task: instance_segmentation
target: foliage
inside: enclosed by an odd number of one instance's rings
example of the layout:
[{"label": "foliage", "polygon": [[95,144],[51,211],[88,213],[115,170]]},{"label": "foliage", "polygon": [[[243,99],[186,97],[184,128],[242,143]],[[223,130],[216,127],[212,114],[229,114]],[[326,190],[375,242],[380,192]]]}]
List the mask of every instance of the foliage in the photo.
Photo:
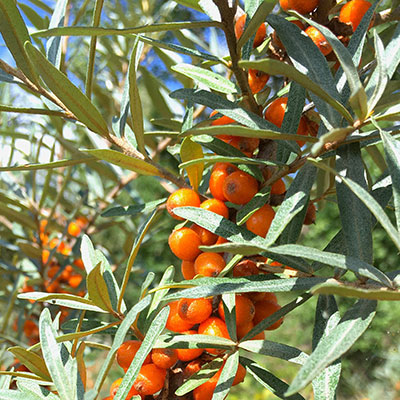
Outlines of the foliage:
[{"label": "foliage", "polygon": [[[142,342],[115,395],[116,400],[126,398],[152,348],[222,349],[177,392],[184,395],[221,370],[213,400],[222,399],[230,392],[239,363],[270,393],[279,398],[302,399],[313,391],[315,399],[335,399],[338,392],[353,396],[352,389],[340,387],[341,369],[347,382],[352,382],[346,368],[347,358],[370,352],[364,336],[380,337],[397,319],[392,303],[400,300],[400,273],[395,261],[400,247],[400,147],[398,139],[399,53],[400,31],[394,2],[374,2],[355,31],[337,18],[340,7],[335,1],[324,1],[313,14],[302,15],[293,10],[285,12],[272,0],[246,0],[239,5],[221,1],[114,2],[86,1],[75,7],[66,0],[50,5],[40,0],[29,3],[0,0],[0,29],[5,45],[0,62],[1,97],[0,132],[3,139],[0,171],[1,293],[0,357],[6,367],[0,371],[0,399],[95,399],[105,394],[116,375],[113,364],[119,346],[131,335]],[[178,188],[191,186],[207,199],[212,166],[219,161],[232,163],[261,185],[257,194],[246,204],[231,204],[229,219],[200,207],[179,207],[173,211],[185,224],[194,223],[228,241],[201,247],[201,251],[223,253],[227,264],[218,276],[182,280],[174,266],[178,262],[165,245],[173,224],[164,211],[167,196]],[[222,296],[228,336],[186,335],[165,330],[172,302],[182,298],[213,297],[218,302]],[[235,295],[248,293],[275,292],[286,304],[251,328],[243,337],[236,339]],[[247,223],[266,202],[276,209],[265,238],[252,233]],[[394,394],[398,384],[390,376],[399,358],[385,353],[383,342],[379,350],[380,365],[370,373],[388,381]],[[294,18],[319,29],[334,50],[327,58],[298,26],[290,22]],[[289,98],[280,126],[263,118],[265,108],[282,95]],[[156,398],[183,398],[174,393],[183,382],[179,368],[168,374],[168,383]],[[254,94],[248,82],[248,69],[256,69],[271,76],[269,85]],[[234,277],[232,270],[241,259],[252,260],[265,275]],[[254,35],[265,20],[270,34],[258,47],[253,48]],[[243,33],[236,39],[234,21],[243,8],[248,15]],[[281,331],[261,340],[251,340],[286,317]],[[319,209],[315,227],[303,225],[311,203]],[[295,330],[304,315],[309,335],[281,334],[286,329]],[[286,185],[283,193],[274,193],[273,186],[283,178]],[[255,153],[242,147],[256,139]],[[310,135],[299,134],[302,121],[307,125]],[[382,395],[379,388],[370,385],[371,396]],[[231,119],[227,127],[216,122],[220,117]],[[379,313],[390,313],[392,318],[380,319]],[[233,387],[232,398],[241,390]],[[208,108],[218,112],[211,118]]]}]

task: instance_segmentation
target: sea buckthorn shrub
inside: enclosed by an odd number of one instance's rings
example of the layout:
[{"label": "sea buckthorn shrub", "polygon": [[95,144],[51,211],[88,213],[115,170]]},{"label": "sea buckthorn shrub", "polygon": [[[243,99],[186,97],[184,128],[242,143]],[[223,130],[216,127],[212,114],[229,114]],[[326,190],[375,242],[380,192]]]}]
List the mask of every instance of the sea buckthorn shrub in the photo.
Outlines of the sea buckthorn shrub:
[{"label": "sea buckthorn shrub", "polygon": [[[136,399],[207,400],[239,397],[258,398],[262,389],[282,398],[394,398],[399,393],[398,370],[392,371],[388,351],[398,345],[397,324],[400,283],[397,265],[400,246],[400,148],[398,138],[399,41],[398,8],[395,2],[281,0],[277,2],[146,2],[136,0],[126,3],[86,2],[73,7],[67,2],[19,2],[1,0],[0,125],[2,148],[0,159],[0,302],[0,398],[15,399],[32,397],[55,400]],[[368,386],[355,380],[368,369]]]}]

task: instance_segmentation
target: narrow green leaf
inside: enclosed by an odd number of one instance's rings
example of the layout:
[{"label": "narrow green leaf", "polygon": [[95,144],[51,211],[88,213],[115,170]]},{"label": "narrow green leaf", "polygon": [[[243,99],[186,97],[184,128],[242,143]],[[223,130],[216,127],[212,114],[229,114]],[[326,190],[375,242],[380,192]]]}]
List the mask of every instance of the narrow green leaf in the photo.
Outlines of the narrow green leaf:
[{"label": "narrow green leaf", "polygon": [[274,342],[267,340],[248,340],[240,343],[238,348],[257,354],[261,354],[267,356],[279,358],[293,363],[303,365],[306,360],[307,360],[308,356],[307,354],[296,348],[285,344]]},{"label": "narrow green leaf", "polygon": [[[1,389],[0,392],[0,400],[27,400],[27,393],[26,393],[19,391],[8,389]],[[42,400],[43,398],[38,395],[36,396],[35,394],[31,394],[31,396],[28,400]]]},{"label": "narrow green leaf", "polygon": [[231,293],[227,293],[222,295],[222,301],[224,313],[224,319],[228,330],[229,336],[232,340],[237,341],[236,322],[236,298],[235,294]]},{"label": "narrow green leaf", "polygon": [[288,400],[306,400],[301,395],[297,394],[288,397],[284,394],[289,386],[266,369],[259,365],[254,361],[240,356],[240,363],[244,365],[253,377],[264,387],[271,392],[276,396],[281,399]]},{"label": "narrow green leaf", "polygon": [[83,310],[92,311],[103,313],[108,312],[101,308],[97,307],[93,301],[74,295],[70,294],[50,294],[46,292],[31,292],[29,293],[23,293],[17,296],[21,299],[32,300],[42,302],[47,302],[54,305],[58,305],[70,308]]},{"label": "narrow green leaf", "polygon": [[[186,137],[181,144],[180,151],[180,155],[182,162],[188,162],[194,160],[203,158],[204,154],[201,145],[193,141],[190,137]],[[185,168],[191,185],[193,190],[197,191],[202,178],[204,167],[204,163],[201,162],[194,165],[189,166]]]},{"label": "narrow green leaf", "polygon": [[80,164],[90,162],[97,159],[94,157],[83,157],[79,158],[70,160],[60,160],[47,163],[35,164],[27,164],[18,166],[4,167],[0,167],[0,171],[29,171],[47,169],[61,168],[62,167],[71,166]]},{"label": "narrow green leaf", "polygon": [[277,2],[277,0],[254,1],[250,3],[248,0],[245,3],[245,10],[251,19],[248,25],[243,33],[239,39],[237,45],[237,49],[241,49],[244,45],[257,31],[260,25],[265,22],[266,17],[271,13],[273,9]]},{"label": "narrow green leaf", "polygon": [[[315,349],[321,339],[327,335],[339,323],[340,317],[335,299],[333,296],[319,296],[316,310],[313,337],[313,349]],[[323,370],[312,382],[315,400],[336,400],[336,388],[339,381],[341,369],[341,364],[339,360],[337,361]]]},{"label": "narrow green leaf", "polygon": [[386,69],[389,79],[391,79],[396,71],[398,66],[400,62],[400,55],[397,50],[400,44],[400,26],[397,27],[394,33],[385,50],[384,59]]},{"label": "narrow green leaf", "polygon": [[[372,228],[371,213],[363,203],[344,182],[336,180],[336,190],[343,232],[346,239],[347,254],[360,259],[368,263],[372,263],[373,259]],[[336,153],[336,168],[339,174],[353,180],[365,190],[367,190],[367,183],[365,177],[365,170],[359,143],[355,143],[339,147]]]},{"label": "narrow green leaf", "polygon": [[143,160],[126,155],[118,151],[107,149],[100,149],[98,150],[85,150],[85,152],[101,160],[109,162],[118,166],[138,173],[142,175],[159,176],[159,172],[157,168],[151,164]]},{"label": "narrow green leaf", "polygon": [[125,374],[117,392],[113,400],[121,400],[126,398],[136,378],[145,359],[152,349],[157,339],[165,327],[169,313],[169,307],[165,307],[154,319],[144,339],[131,364]]},{"label": "narrow green leaf", "polygon": [[88,274],[86,280],[88,293],[90,300],[92,300],[95,305],[102,309],[106,311],[113,312],[110,297],[108,291],[107,285],[105,281],[103,276],[104,272],[104,267],[100,261]]},{"label": "narrow green leaf", "polygon": [[17,386],[20,391],[24,392],[26,396],[29,396],[29,400],[33,400],[33,398],[31,398],[31,395],[35,396],[36,395],[40,397],[38,398],[43,400],[44,395],[46,400],[59,400],[59,397],[42,386],[35,382],[28,380],[19,379],[18,381],[17,379]]},{"label": "narrow green leaf", "polygon": [[166,201],[166,197],[161,199],[152,201],[147,203],[128,206],[122,207],[123,206],[112,207],[105,210],[101,215],[103,217],[115,217],[132,215],[133,216],[140,214],[146,214],[153,211],[153,210]]},{"label": "narrow green leaf", "polygon": [[10,352],[24,364],[30,371],[46,380],[50,381],[51,379],[49,372],[44,361],[42,357],[37,354],[18,346],[14,346],[16,347],[11,347],[6,350]]},{"label": "narrow green leaf", "polygon": [[[279,244],[296,243],[301,233],[301,232],[309,201],[310,193],[316,178],[317,168],[309,168],[306,164],[299,171],[288,189],[283,202],[279,208],[276,216],[277,220],[271,224],[272,228],[271,234],[272,236],[275,228],[277,234],[280,230],[278,219],[283,219],[284,223],[289,222],[285,228],[280,234]],[[285,206],[283,210],[281,212],[281,206]]]},{"label": "narrow green leaf", "polygon": [[357,258],[340,254],[323,251],[313,248],[300,245],[294,245],[288,244],[269,248],[268,251],[279,254],[301,257],[311,260],[323,263],[331,267],[335,267],[346,270],[349,270],[383,284],[385,286],[392,287],[392,282],[385,274],[373,266]]},{"label": "narrow green leaf", "polygon": [[[332,169],[327,166],[320,163],[316,162],[317,167],[327,170],[333,174],[339,179],[343,181],[350,189],[365,205],[371,212],[377,220],[382,226],[386,231],[391,239],[398,249],[400,249],[400,235],[393,225],[381,206],[380,205],[369,192],[352,180],[339,175]],[[310,158],[309,161],[314,162]]]},{"label": "narrow green leaf", "polygon": [[39,330],[42,353],[47,367],[56,388],[61,400],[71,400],[75,398],[74,394],[74,390],[71,384],[71,379],[66,373],[61,356],[61,348],[56,339],[56,332],[53,326],[49,309],[45,308],[41,313],[39,321]]},{"label": "narrow green leaf", "polygon": [[[51,37],[46,43],[46,55],[48,59],[56,68],[60,69],[61,61],[61,37]],[[64,21],[67,3],[67,0],[60,0],[56,3],[49,25],[49,29],[64,26]]]},{"label": "narrow green leaf", "polygon": [[311,381],[325,368],[347,351],[368,327],[375,315],[376,301],[361,300],[348,310],[336,327],[331,330],[329,334],[322,338],[313,352],[298,373],[289,388],[285,394],[289,396],[297,392],[302,389]]},{"label": "narrow green leaf", "polygon": [[127,264],[124,274],[123,280],[121,286],[121,290],[118,301],[118,312],[120,309],[123,299],[128,283],[129,277],[131,273],[133,265],[140,248],[141,243],[143,242],[144,238],[152,224],[157,216],[157,210],[154,210],[150,216],[144,222],[140,227],[137,233]]},{"label": "narrow green leaf", "polygon": [[368,115],[374,112],[375,107],[379,101],[382,97],[386,88],[389,78],[386,67],[386,63],[384,46],[382,41],[378,35],[376,30],[373,30],[374,36],[375,58],[377,60],[377,64],[376,68],[367,85],[366,90],[368,97]]},{"label": "narrow green leaf", "polygon": [[270,186],[265,186],[246,204],[240,208],[236,215],[236,222],[238,226],[242,225],[259,209],[269,201],[270,195],[270,190],[271,190]]},{"label": "narrow green leaf", "polygon": [[229,125],[228,129],[227,126],[217,126],[207,127],[193,128],[187,131],[184,136],[187,135],[209,135],[214,136],[224,134],[229,129],[229,134],[233,136],[251,137],[254,138],[278,140],[286,140],[291,141],[300,140],[313,143],[318,141],[318,139],[314,137],[310,136],[305,136],[289,133],[278,132],[278,127],[274,126],[273,130],[266,129],[250,128],[242,126],[233,125]]},{"label": "narrow green leaf", "polygon": [[386,161],[390,172],[392,183],[393,196],[394,202],[395,207],[394,208],[396,217],[397,227],[397,231],[400,232],[400,145],[399,141],[394,139],[393,137],[383,130],[379,130],[382,140],[384,148]]},{"label": "narrow green leaf", "polygon": [[154,345],[155,348],[180,348],[187,349],[208,348],[213,347],[228,350],[232,349],[236,343],[229,339],[221,337],[208,335],[196,334],[184,335],[186,334],[172,334],[168,333],[160,336],[157,340]]},{"label": "narrow green leaf", "polygon": [[340,143],[346,139],[351,133],[355,131],[355,128],[349,126],[347,127],[339,128],[335,128],[324,134],[320,137],[318,143],[312,146],[311,153],[314,156],[318,154],[324,149],[324,145],[327,143],[336,141]]},{"label": "narrow green leaf", "polygon": [[47,60],[43,54],[33,46],[30,42],[26,42],[25,49],[35,68],[51,91],[55,94],[76,117],[81,122],[91,130],[105,137],[109,135],[108,127],[106,122],[98,110],[91,102],[66,76]]},{"label": "narrow green leaf", "polygon": [[[296,69],[301,73],[306,75],[319,86],[331,97],[339,102],[340,97],[338,92],[327,62],[321,52],[308,36],[303,34],[299,28],[282,17],[275,15],[269,15],[267,22],[275,29]],[[332,104],[328,104],[319,97],[311,93],[311,97],[320,113],[324,124],[329,131],[334,126],[338,126],[341,118],[339,114],[335,109]]]},{"label": "narrow green leaf", "polygon": [[174,22],[159,24],[152,24],[130,28],[123,28],[119,29],[96,27],[67,27],[48,29],[35,32],[31,37],[41,37],[41,38],[57,36],[99,36],[122,35],[126,35],[155,32],[165,32],[186,29],[190,29],[214,27],[221,27],[221,23],[216,21],[193,21],[189,22]]},{"label": "narrow green leaf", "polygon": [[239,352],[237,351],[229,356],[226,360],[222,370],[216,387],[212,396],[212,400],[224,400],[228,394],[235,378],[236,373],[238,369],[239,363]]},{"label": "narrow green leaf", "polygon": [[129,89],[129,99],[131,115],[133,123],[133,129],[139,150],[145,157],[146,155],[144,136],[143,109],[137,81],[137,71],[144,44],[140,42],[138,37],[136,36],[134,41],[130,59],[128,71]]},{"label": "narrow green leaf", "polygon": [[326,27],[300,15],[296,11],[294,14],[305,21],[310,25],[318,29],[324,36],[331,46],[339,61],[348,81],[350,89],[350,103],[354,111],[360,120],[364,120],[368,114],[368,102],[367,95],[358,75],[357,69],[353,62],[351,54],[338,38]]},{"label": "narrow green leaf", "polygon": [[97,397],[100,390],[107,376],[109,371],[112,366],[116,353],[119,347],[124,341],[125,337],[131,326],[137,318],[137,315],[147,307],[149,306],[151,300],[151,296],[147,296],[129,310],[121,324],[118,329],[114,339],[113,343],[109,352],[101,367],[96,379],[94,387],[87,395],[89,400],[93,400]]},{"label": "narrow green leaf", "polygon": [[243,61],[239,62],[239,65],[245,68],[253,68],[262,71],[271,75],[282,75],[291,79],[319,97],[327,103],[337,111],[351,124],[353,123],[353,118],[346,108],[337,100],[314,80],[294,67],[286,63],[277,60],[266,58],[266,59],[255,61]]},{"label": "narrow green leaf", "polygon": [[212,71],[189,64],[182,63],[176,65],[172,67],[172,70],[179,73],[184,75],[192,79],[196,82],[205,85],[211,89],[221,93],[230,94],[237,93],[236,85],[232,82],[223,76]]},{"label": "narrow green leaf", "polygon": [[223,361],[222,359],[216,359],[204,365],[203,365],[201,369],[190,377],[187,381],[178,388],[175,393],[178,396],[183,396],[193,390],[197,387],[206,382],[221,368]]},{"label": "narrow green leaf", "polygon": [[26,26],[14,0],[0,0],[0,31],[7,46],[14,58],[19,69],[34,83],[38,84],[38,77],[28,56],[24,48],[24,43],[31,40]]},{"label": "narrow green leaf", "polygon": [[331,279],[324,283],[316,286],[316,287],[311,289],[313,294],[333,295],[337,295],[345,297],[350,297],[362,299],[377,300],[396,301],[400,301],[400,290],[393,290],[386,288],[379,287],[368,285],[365,287],[359,287],[353,284],[349,283],[344,283]]},{"label": "narrow green leaf", "polygon": [[329,278],[299,278],[271,279],[270,277],[259,276],[255,277],[228,279],[230,278],[214,278],[210,279],[206,278],[196,279],[195,282],[199,286],[182,290],[178,292],[167,295],[164,300],[169,301],[176,300],[182,298],[191,298],[208,297],[228,293],[270,292],[276,292],[305,291],[309,290],[315,285],[325,282]]}]

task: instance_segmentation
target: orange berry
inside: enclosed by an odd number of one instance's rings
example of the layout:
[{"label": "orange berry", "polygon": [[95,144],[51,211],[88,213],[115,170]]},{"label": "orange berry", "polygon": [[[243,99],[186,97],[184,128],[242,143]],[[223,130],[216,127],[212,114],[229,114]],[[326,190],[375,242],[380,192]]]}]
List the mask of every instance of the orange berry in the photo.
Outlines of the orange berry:
[{"label": "orange berry", "polygon": [[227,140],[223,140],[232,146],[239,150],[243,153],[248,157],[251,157],[256,149],[258,148],[260,140],[257,138],[252,138],[237,136],[232,136]]},{"label": "orange berry", "polygon": [[194,359],[194,360],[188,363],[185,368],[183,372],[186,378],[191,376],[201,370],[202,362],[200,359]]},{"label": "orange berry", "polygon": [[[252,301],[248,298],[244,296],[240,295],[235,295],[235,303],[236,325],[238,326],[246,324],[250,321],[252,321],[254,317],[255,313],[255,307]],[[223,302],[221,301],[218,308],[218,312],[221,318],[225,321],[225,316],[224,311]]]},{"label": "orange berry", "polygon": [[81,226],[76,222],[73,221],[69,223],[68,228],[68,234],[74,237],[78,237],[81,232]]},{"label": "orange berry", "polygon": [[84,216],[78,216],[76,219],[76,223],[82,228],[83,228],[89,223],[88,219]]},{"label": "orange berry", "polygon": [[271,190],[270,192],[271,194],[280,195],[284,194],[286,191],[286,187],[284,182],[282,178],[281,178],[271,185]]},{"label": "orange berry", "polygon": [[[230,339],[228,331],[225,322],[221,319],[217,317],[211,317],[201,323],[198,329],[198,333],[206,335],[222,337],[225,338]],[[207,348],[206,351],[212,354],[220,354],[221,350],[213,348]]]},{"label": "orange berry", "polygon": [[178,356],[176,351],[175,349],[167,348],[164,348],[160,349],[153,349],[151,353],[151,357],[152,361],[156,366],[160,368],[167,369],[171,368],[178,360]]},{"label": "orange berry", "polygon": [[[238,340],[240,340],[249,332],[253,329],[255,325],[253,321],[250,321],[249,323],[239,326],[236,328]],[[265,335],[264,332],[260,332],[260,333],[254,336],[251,340],[263,340],[265,339]]]},{"label": "orange berry", "polygon": [[215,244],[218,245],[226,243],[228,243],[228,240],[226,238],[219,236]]},{"label": "orange berry", "polygon": [[[128,340],[120,345],[117,351],[116,360],[120,367],[126,371],[129,367],[133,360],[142,343],[141,341],[137,340]],[[151,363],[151,358],[150,353],[145,359],[144,364]]]},{"label": "orange berry", "polygon": [[[204,349],[200,348],[196,348],[198,349],[176,349],[177,351],[178,359],[181,361],[185,362],[194,360],[198,358],[204,351]],[[191,335],[199,333],[195,330],[187,330],[180,333],[187,335]]]},{"label": "orange berry", "polygon": [[253,303],[254,304],[259,301],[264,300],[266,296],[265,297],[265,292],[250,292],[245,294],[245,296],[249,298]]},{"label": "orange berry", "polygon": [[[224,115],[212,121],[211,124],[213,126],[217,126],[231,124],[235,123],[237,122],[233,119]],[[210,118],[211,118],[217,114],[219,113],[215,110],[210,114]]]},{"label": "orange berry", "polygon": [[260,271],[257,267],[255,262],[251,260],[245,259],[236,264],[233,269],[233,276],[236,277],[242,277],[254,275],[258,275]]},{"label": "orange berry", "polygon": [[195,275],[194,266],[194,262],[192,261],[185,261],[183,260],[181,264],[181,272],[185,280],[190,280],[194,278],[196,274]]},{"label": "orange berry", "polygon": [[232,173],[239,170],[238,168],[232,164],[228,163],[216,163],[213,168],[210,178],[209,183],[209,187],[212,195],[215,198],[222,201],[227,201],[223,193],[223,185],[226,178],[228,176]]},{"label": "orange berry", "polygon": [[189,206],[196,207],[200,207],[200,199],[198,194],[194,190],[186,188],[182,188],[175,191],[169,196],[166,204],[168,213],[175,219],[180,220],[184,220],[184,218],[178,216],[173,213],[173,209],[177,207]]},{"label": "orange berry", "polygon": [[[342,22],[351,24],[354,32],[356,30],[362,19],[365,14],[371,6],[370,2],[366,0],[352,0],[342,6],[339,16],[339,20]],[[370,28],[373,23],[371,21]]]},{"label": "orange berry", "polygon": [[23,329],[24,333],[27,338],[39,337],[39,328],[37,324],[34,321],[30,320],[26,320],[24,323]]},{"label": "orange berry", "polygon": [[193,400],[211,400],[215,389],[222,371],[222,369],[219,369],[216,374],[207,381],[193,390]]},{"label": "orange berry", "polygon": [[246,222],[246,228],[250,231],[257,235],[265,238],[275,215],[275,211],[273,209],[269,204],[265,204],[250,217]]},{"label": "orange berry", "polygon": [[[259,26],[259,27],[256,33],[253,43],[253,48],[255,48],[259,46],[264,40],[266,35],[266,27],[264,23]],[[235,24],[235,35],[238,40],[241,36],[243,34],[246,20],[246,14],[244,14],[238,18]]]},{"label": "orange berry", "polygon": [[195,259],[201,252],[199,248],[201,241],[199,235],[193,230],[189,228],[184,227],[176,230],[172,232],[169,238],[168,242],[171,250],[179,259],[187,261],[191,261]]},{"label": "orange berry", "polygon": [[73,262],[74,265],[78,267],[78,268],[83,270],[85,269],[83,261],[80,257],[79,259],[75,259]]},{"label": "orange berry", "polygon": [[[263,300],[255,303],[256,310],[255,315],[253,320],[254,324],[256,324],[260,323],[260,322],[273,314],[281,308],[281,306],[275,302],[274,302],[267,300]],[[278,328],[283,322],[283,317],[276,322],[267,328],[265,329],[270,330],[274,330]]]},{"label": "orange berry", "polygon": [[44,282],[45,288],[47,292],[51,293],[55,293],[59,292],[60,286],[59,281],[57,280],[50,282],[52,281],[48,280]]},{"label": "orange berry", "polygon": [[248,74],[248,80],[249,86],[253,94],[260,92],[265,86],[267,82],[269,79],[269,75],[261,71],[254,69],[249,69]]},{"label": "orange berry", "polygon": [[204,228],[199,226],[199,225],[194,224],[189,228],[195,231],[199,236],[200,237],[201,245],[205,245],[207,246],[215,244],[219,236],[215,234]]},{"label": "orange berry", "polygon": [[82,275],[78,274],[74,274],[69,277],[68,282],[69,286],[73,288],[77,288],[81,283],[83,279]]},{"label": "orange berry", "polygon": [[224,259],[221,255],[217,253],[210,252],[208,253],[201,253],[196,259],[194,263],[194,268],[196,275],[199,274],[204,276],[213,277],[218,276],[219,274],[224,268],[226,264]]},{"label": "orange berry", "polygon": [[190,329],[193,325],[193,324],[181,318],[178,312],[178,308],[179,300],[177,300],[169,303],[170,311],[167,321],[166,326],[167,329],[176,332],[182,332],[190,330]]},{"label": "orange berry", "polygon": [[45,248],[42,252],[42,262],[43,264],[47,264],[48,261],[50,256],[50,251],[46,249]]},{"label": "orange berry", "polygon": [[188,299],[184,298],[184,299],[179,300],[178,307],[178,313],[181,318],[193,325],[200,323],[204,321],[209,318],[212,312],[212,304],[210,300],[205,298],[192,299]]},{"label": "orange berry", "polygon": [[234,386],[244,381],[246,374],[247,371],[246,370],[244,366],[239,363],[238,365],[238,369],[235,376],[232,386]]},{"label": "orange berry", "polygon": [[58,265],[54,265],[50,266],[47,272],[47,274],[48,278],[52,279],[58,272],[60,268],[60,266]]},{"label": "orange berry", "polygon": [[74,273],[74,270],[72,266],[71,265],[67,265],[62,271],[60,275],[60,280],[64,282],[68,282],[68,281],[73,273]]},{"label": "orange berry", "polygon": [[277,303],[278,303],[277,297],[276,297],[275,293],[271,292],[264,292],[264,296],[263,300],[272,302]]},{"label": "orange berry", "polygon": [[314,203],[310,202],[308,206],[303,224],[306,225],[310,225],[315,223],[316,217],[316,207]]},{"label": "orange berry", "polygon": [[[264,114],[264,118],[275,125],[280,128],[283,122],[284,116],[286,110],[288,99],[287,97],[282,97],[273,101],[268,107]],[[308,125],[306,119],[303,117],[301,117],[298,128],[296,134],[299,135],[303,135],[303,136],[308,134]],[[300,146],[304,145],[304,141],[296,141]]]},{"label": "orange berry", "polygon": [[152,395],[156,393],[161,390],[164,386],[166,375],[166,369],[159,368],[154,363],[150,363],[142,366],[138,375],[133,385],[139,394],[143,396]]},{"label": "orange berry", "polygon": [[224,217],[224,218],[228,218],[229,216],[229,212],[228,208],[223,201],[213,198],[214,199],[210,199],[206,200],[200,204],[201,208],[215,213]]},{"label": "orange berry", "polygon": [[44,233],[46,229],[48,222],[46,219],[42,219],[44,220],[40,220],[39,225],[39,231],[42,233]]},{"label": "orange berry", "polygon": [[285,11],[287,11],[289,9],[288,0],[280,0],[279,3],[280,3],[280,7]]},{"label": "orange berry", "polygon": [[223,187],[223,192],[226,199],[232,203],[241,205],[249,202],[254,196],[258,191],[258,183],[256,179],[250,175],[244,172],[239,170],[231,174],[225,179]]},{"label": "orange berry", "polygon": [[312,26],[308,26],[310,27],[306,28],[305,32],[311,39],[314,43],[325,56],[329,54],[333,50],[332,47],[327,41],[324,35],[316,28]]},{"label": "orange berry", "polygon": [[314,10],[319,4],[319,0],[288,0],[288,9],[294,10],[301,14],[307,14]]}]

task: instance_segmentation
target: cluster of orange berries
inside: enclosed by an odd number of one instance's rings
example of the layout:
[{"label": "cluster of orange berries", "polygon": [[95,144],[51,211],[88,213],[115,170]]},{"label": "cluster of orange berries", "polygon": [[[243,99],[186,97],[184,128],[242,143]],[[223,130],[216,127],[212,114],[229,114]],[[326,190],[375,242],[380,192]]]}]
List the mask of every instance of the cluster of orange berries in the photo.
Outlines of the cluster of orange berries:
[{"label": "cluster of orange berries", "polygon": [[[370,2],[366,0],[351,0],[343,5],[339,14],[339,21],[346,24],[350,25],[354,32],[365,14],[371,6]],[[299,19],[290,21],[296,25],[307,34],[325,56],[332,52],[332,48],[322,33],[316,28],[312,26],[306,27]],[[303,15],[311,14],[320,4],[320,0],[280,0],[280,6],[285,11],[293,10]],[[248,74],[248,80],[249,86],[253,94],[260,92],[265,86],[269,79],[269,75],[260,71],[253,69],[249,69]],[[255,48],[261,45],[264,41],[266,37],[266,28],[264,23],[258,29],[255,35],[253,46]],[[235,27],[235,35],[238,40],[243,33],[247,16],[243,14],[236,20]],[[272,41],[276,49],[285,50],[284,46],[275,32],[272,35]],[[346,46],[348,41],[347,37],[338,36]]]}]

